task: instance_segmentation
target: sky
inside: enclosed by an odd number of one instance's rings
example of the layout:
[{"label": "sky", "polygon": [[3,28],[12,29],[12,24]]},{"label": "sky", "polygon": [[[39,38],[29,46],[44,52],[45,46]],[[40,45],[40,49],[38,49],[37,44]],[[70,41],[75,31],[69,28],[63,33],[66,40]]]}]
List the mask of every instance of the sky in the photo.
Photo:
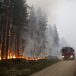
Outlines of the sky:
[{"label": "sky", "polygon": [[56,24],[56,25],[58,29],[59,37],[64,37],[67,42],[73,47],[76,49],[76,0],[27,0],[27,3],[32,6],[33,4],[37,9],[38,6],[42,8],[44,11],[44,13],[45,11],[48,17],[48,24],[53,24],[51,25],[55,24]]}]

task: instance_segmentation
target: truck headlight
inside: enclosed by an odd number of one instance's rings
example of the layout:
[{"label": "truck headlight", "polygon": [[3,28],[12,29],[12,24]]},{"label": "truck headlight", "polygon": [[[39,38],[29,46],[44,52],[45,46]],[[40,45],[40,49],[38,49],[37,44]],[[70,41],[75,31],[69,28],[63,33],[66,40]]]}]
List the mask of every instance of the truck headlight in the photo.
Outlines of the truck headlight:
[{"label": "truck headlight", "polygon": [[64,56],[61,57],[64,58]]},{"label": "truck headlight", "polygon": [[71,55],[70,58],[73,58],[73,55]]}]

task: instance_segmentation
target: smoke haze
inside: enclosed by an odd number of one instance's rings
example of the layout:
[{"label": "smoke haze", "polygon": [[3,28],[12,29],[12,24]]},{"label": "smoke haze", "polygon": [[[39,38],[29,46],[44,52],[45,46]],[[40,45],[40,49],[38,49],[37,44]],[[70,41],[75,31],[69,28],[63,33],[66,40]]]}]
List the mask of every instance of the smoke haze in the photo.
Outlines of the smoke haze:
[{"label": "smoke haze", "polygon": [[[41,9],[43,9],[47,12],[48,18],[48,23],[53,24],[57,24],[59,34],[62,38],[62,35],[65,39],[66,37],[66,39],[71,45],[71,46],[75,47],[76,43],[76,34],[74,33],[76,28],[75,24],[76,26],[76,20],[75,22],[76,18],[76,0],[28,0],[28,2],[31,6],[32,4],[36,7],[38,7],[39,6],[43,8]],[[73,34],[70,34],[71,33]]]}]

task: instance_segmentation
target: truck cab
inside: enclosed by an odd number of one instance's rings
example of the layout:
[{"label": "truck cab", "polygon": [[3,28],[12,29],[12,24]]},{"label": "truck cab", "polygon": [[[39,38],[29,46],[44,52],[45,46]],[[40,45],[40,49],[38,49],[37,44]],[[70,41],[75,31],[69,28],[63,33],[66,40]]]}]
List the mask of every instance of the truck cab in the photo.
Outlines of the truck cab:
[{"label": "truck cab", "polygon": [[75,55],[74,50],[72,47],[63,47],[61,51],[62,51],[62,59],[64,60],[71,59],[75,59]]}]

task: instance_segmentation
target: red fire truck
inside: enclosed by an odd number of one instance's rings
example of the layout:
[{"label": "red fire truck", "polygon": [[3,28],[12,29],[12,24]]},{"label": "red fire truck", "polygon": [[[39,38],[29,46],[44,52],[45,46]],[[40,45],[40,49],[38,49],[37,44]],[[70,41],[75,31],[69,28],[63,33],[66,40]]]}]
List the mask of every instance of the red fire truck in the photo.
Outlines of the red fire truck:
[{"label": "red fire truck", "polygon": [[71,47],[63,47],[61,51],[62,53],[62,59],[65,60],[70,59],[74,59],[75,57],[75,53],[73,48]]}]

